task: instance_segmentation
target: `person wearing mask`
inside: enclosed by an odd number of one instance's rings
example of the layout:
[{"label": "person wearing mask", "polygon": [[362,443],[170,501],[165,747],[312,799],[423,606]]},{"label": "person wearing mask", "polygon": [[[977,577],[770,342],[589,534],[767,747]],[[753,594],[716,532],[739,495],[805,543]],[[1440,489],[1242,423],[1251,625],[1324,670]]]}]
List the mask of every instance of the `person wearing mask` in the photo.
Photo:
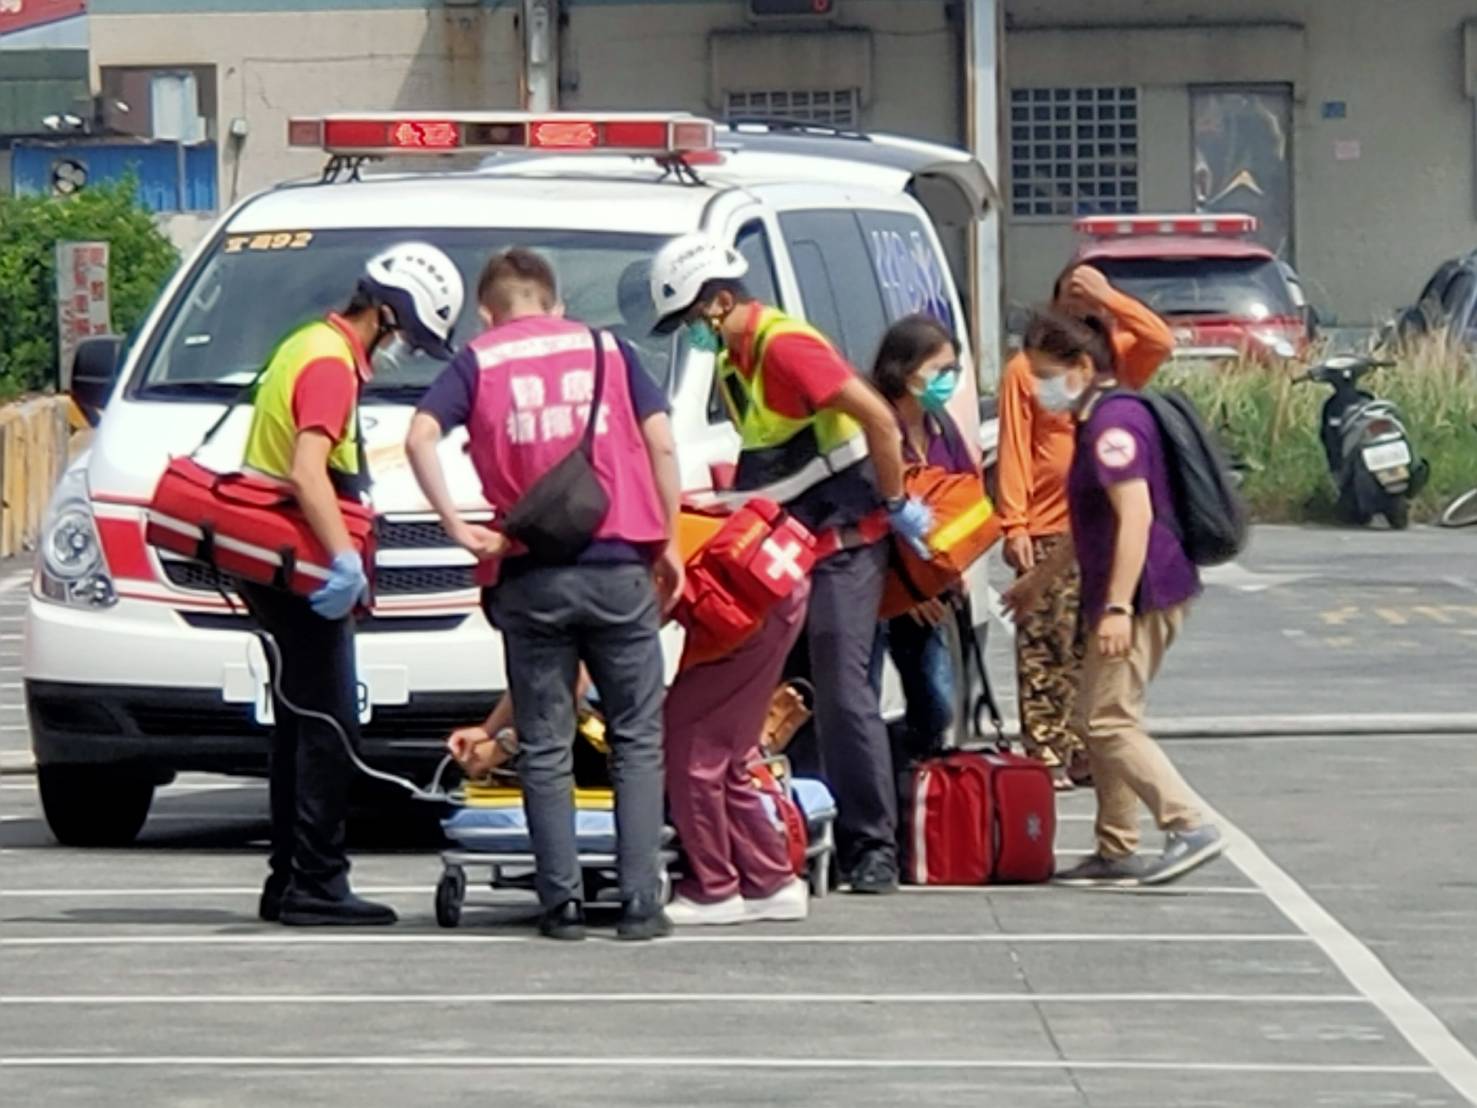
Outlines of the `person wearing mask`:
[{"label": "person wearing mask", "polygon": [[[664,668],[658,634],[663,610],[681,594],[684,567],[675,540],[680,484],[666,399],[627,344],[602,335],[605,367],[603,394],[595,406],[596,336],[585,326],[560,317],[555,272],[539,254],[515,247],[490,259],[478,283],[478,301],[493,325],[464,349],[427,392],[411,424],[406,447],[416,478],[450,535],[481,559],[484,610],[505,639],[508,686],[520,749],[519,772],[535,858],[543,935],[564,941],[584,938],[583,885],[576,844],[571,747],[576,735],[576,682],[581,661],[600,692],[612,757],[618,833],[618,874],[622,904],[617,937],[634,941],[659,937],[671,929],[659,899],[658,857],[663,823],[662,722]],[[546,564],[502,536],[459,520],[438,456],[439,441],[452,427],[468,426],[470,452],[487,500],[505,517],[540,478],[577,449],[589,420],[596,419],[592,467],[610,505],[590,544],[567,564]]]},{"label": "person wearing mask", "polygon": [[816,329],[752,298],[742,283],[748,265],[738,252],[701,232],[676,238],[661,249],[652,265],[651,288],[660,334],[684,328],[690,348],[716,356],[719,386],[742,441],[734,486],[735,493],[763,496],[782,504],[820,539],[821,558],[814,570],[806,627],[816,695],[815,718],[821,754],[839,805],[838,840],[853,893],[887,893],[897,890],[896,791],[886,730],[869,674],[879,608],[888,567],[887,532],[920,545],[932,522],[927,507],[905,495],[897,422],[890,408]]},{"label": "person wearing mask", "polygon": [[367,493],[369,483],[358,416],[359,389],[371,378],[375,356],[402,342],[438,357],[449,357],[452,327],[463,306],[464,284],[453,262],[437,247],[413,242],[395,246],[370,259],[346,308],[295,330],[278,345],[257,383],[244,458],[247,471],[288,484],[317,538],[332,555],[330,579],[309,598],[245,581],[238,585],[245,604],[272,643],[267,652],[275,697],[269,783],[272,835],[271,869],[258,905],[261,919],[293,926],[391,924],[397,918],[392,908],[363,900],[350,892],[345,830],[351,765],[345,744],[359,738],[353,610],[368,600],[366,568],[353,546],[339,506],[339,497],[358,499]]},{"label": "person wearing mask", "polygon": [[[929,465],[955,473],[977,472],[978,465],[946,407],[960,380],[959,350],[952,332],[935,318],[920,314],[901,319],[885,333],[874,366],[872,381],[894,410],[906,465]],[[890,654],[899,675],[907,704],[905,720],[911,752],[922,755],[941,748],[954,715],[955,678],[944,626],[964,598],[958,593],[923,602],[910,612],[880,624],[872,662],[872,683],[880,690],[884,657]]]},{"label": "person wearing mask", "polygon": [[[1035,317],[1026,331],[1023,349],[1038,382],[1037,399],[1045,410],[1070,416],[1076,426],[1076,443],[1067,483],[1071,537],[1017,581],[1004,598],[1012,612],[1026,612],[1075,558],[1082,574],[1082,612],[1088,631],[1086,655],[1076,705],[1076,725],[1090,756],[1097,801],[1096,852],[1058,878],[1065,884],[1155,885],[1171,881],[1218,856],[1224,846],[1217,828],[1204,822],[1187,786],[1160,746],[1144,730],[1147,692],[1200,589],[1199,574],[1180,541],[1165,446],[1155,416],[1137,397],[1119,392],[1111,332],[1099,319],[1051,311]],[[1149,860],[1138,855],[1138,803],[1142,801],[1166,835],[1162,857]]]},{"label": "person wearing mask", "polygon": [[[998,495],[1006,561],[1020,575],[1053,555],[1068,539],[1066,481],[1075,435],[1070,415],[1046,410],[1037,402],[1037,384],[1024,353],[1008,361],[999,392],[999,430]],[[1079,680],[1085,642],[1079,612],[1080,581],[1075,568],[1068,568],[1041,595],[1036,605],[1020,614],[1015,637],[1022,740],[1028,751],[1052,767],[1059,789],[1088,780],[1085,755],[1072,728],[1072,702]],[[1054,308],[1077,318],[1091,316],[1107,322],[1119,380],[1127,387],[1142,388],[1173,350],[1173,337],[1167,325],[1145,305],[1113,288],[1101,272],[1089,266],[1073,266],[1063,273],[1055,287]]]}]

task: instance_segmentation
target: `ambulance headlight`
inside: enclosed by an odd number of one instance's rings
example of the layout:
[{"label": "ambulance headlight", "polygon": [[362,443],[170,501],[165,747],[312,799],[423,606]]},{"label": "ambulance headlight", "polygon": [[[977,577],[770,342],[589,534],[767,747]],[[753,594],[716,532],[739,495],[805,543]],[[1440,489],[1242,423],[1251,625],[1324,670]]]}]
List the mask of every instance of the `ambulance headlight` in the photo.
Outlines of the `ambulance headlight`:
[{"label": "ambulance headlight", "polygon": [[40,594],[48,600],[81,607],[99,608],[113,606],[117,598],[103,555],[88,496],[84,471],[76,470],[64,476],[47,511],[42,531],[38,573]]}]

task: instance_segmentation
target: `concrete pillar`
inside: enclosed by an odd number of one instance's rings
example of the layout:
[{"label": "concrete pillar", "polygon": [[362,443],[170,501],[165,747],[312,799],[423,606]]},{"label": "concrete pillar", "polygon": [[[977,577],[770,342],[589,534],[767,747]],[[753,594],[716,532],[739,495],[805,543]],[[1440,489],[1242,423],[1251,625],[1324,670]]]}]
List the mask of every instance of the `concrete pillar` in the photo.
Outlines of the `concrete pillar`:
[{"label": "concrete pillar", "polygon": [[[966,126],[969,147],[1005,194],[1001,173],[1000,138],[1004,48],[1003,0],[965,0],[965,66]],[[970,308],[981,382],[988,385],[998,380],[1004,351],[1003,248],[1003,211],[997,211],[975,226],[970,245],[971,275]]]},{"label": "concrete pillar", "polygon": [[522,97],[524,110],[532,112],[549,112],[557,110],[559,101],[558,46],[559,24],[558,0],[522,0],[521,22],[523,49]]}]

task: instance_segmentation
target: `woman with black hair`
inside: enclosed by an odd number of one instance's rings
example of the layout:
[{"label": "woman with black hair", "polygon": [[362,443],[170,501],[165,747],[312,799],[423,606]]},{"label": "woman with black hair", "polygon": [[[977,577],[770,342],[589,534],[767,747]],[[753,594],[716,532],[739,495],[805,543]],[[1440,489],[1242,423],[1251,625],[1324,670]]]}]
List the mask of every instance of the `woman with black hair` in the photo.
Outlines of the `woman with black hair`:
[{"label": "woman with black hair", "polygon": [[[933,317],[917,314],[897,321],[884,336],[874,365],[873,382],[895,412],[905,464],[928,465],[959,473],[972,472],[978,467],[947,407],[960,378],[958,344],[949,329]],[[884,654],[890,654],[899,673],[907,703],[906,722],[910,753],[921,755],[939,748],[953,717],[955,679],[943,627],[962,598],[958,593],[923,602],[909,612],[880,624],[872,662],[872,684],[880,689]]]}]

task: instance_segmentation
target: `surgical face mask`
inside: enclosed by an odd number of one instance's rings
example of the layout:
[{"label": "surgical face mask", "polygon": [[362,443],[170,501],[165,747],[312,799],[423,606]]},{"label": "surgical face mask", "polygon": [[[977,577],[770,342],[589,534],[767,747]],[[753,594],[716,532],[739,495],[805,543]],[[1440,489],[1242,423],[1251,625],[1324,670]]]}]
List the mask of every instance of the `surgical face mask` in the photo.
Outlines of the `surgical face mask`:
[{"label": "surgical face mask", "polygon": [[716,326],[707,318],[699,318],[686,324],[685,329],[688,344],[693,350],[714,355],[718,354],[723,348],[722,338]]},{"label": "surgical face mask", "polygon": [[392,377],[409,365],[417,356],[417,351],[398,330],[376,347],[371,358],[371,364],[375,375],[387,375]]},{"label": "surgical face mask", "polygon": [[944,409],[956,390],[960,375],[958,367],[951,365],[940,368],[921,389],[910,389],[924,409],[934,413]]},{"label": "surgical face mask", "polygon": [[1073,389],[1068,380],[1068,374],[1063,373],[1057,376],[1038,380],[1037,399],[1042,408],[1051,412],[1061,413],[1073,411],[1085,392],[1085,388]]}]

